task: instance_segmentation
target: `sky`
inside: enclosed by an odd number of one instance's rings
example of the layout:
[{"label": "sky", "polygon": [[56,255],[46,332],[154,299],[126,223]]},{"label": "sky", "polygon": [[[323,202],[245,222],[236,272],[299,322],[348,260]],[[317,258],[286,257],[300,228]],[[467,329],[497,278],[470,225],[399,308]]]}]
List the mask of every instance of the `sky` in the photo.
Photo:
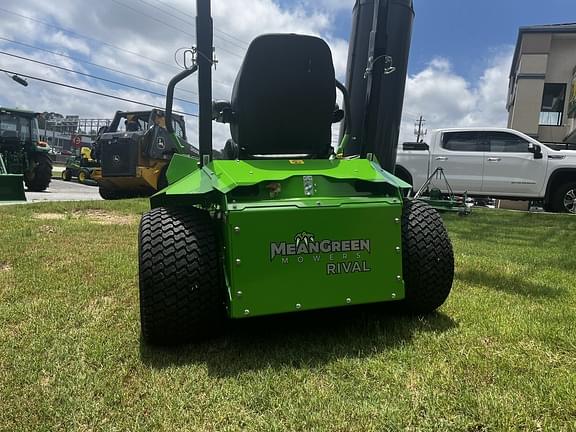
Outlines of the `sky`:
[{"label": "sky", "polygon": [[[174,59],[182,63],[182,52],[176,53],[179,48],[193,46],[195,2],[191,0],[104,0],[89,3],[72,0],[49,2],[42,0],[3,0],[0,6],[0,68],[163,107],[166,82],[180,70]],[[505,108],[509,69],[519,27],[525,25],[576,22],[573,0],[414,0],[416,10],[404,108],[401,140],[413,140],[413,123],[420,114],[426,119],[428,128],[466,126],[501,126],[506,124],[507,114]],[[327,40],[333,52],[337,75],[344,80],[353,0],[213,0],[216,54],[219,59],[213,82],[214,98],[229,99],[232,85],[249,41],[259,34],[270,32],[291,32],[319,35]],[[138,109],[139,105],[105,98],[28,79],[29,87],[21,87],[4,74],[0,74],[0,105],[77,115],[92,118],[111,118],[116,110]],[[191,78],[177,90],[177,109],[192,114],[196,112],[196,83]],[[226,126],[214,124],[216,148],[222,147],[229,133]],[[186,116],[190,141],[195,139],[196,121],[193,116]],[[17,58],[13,54],[83,73],[82,75]],[[92,75],[109,81],[97,80],[86,75]]]}]

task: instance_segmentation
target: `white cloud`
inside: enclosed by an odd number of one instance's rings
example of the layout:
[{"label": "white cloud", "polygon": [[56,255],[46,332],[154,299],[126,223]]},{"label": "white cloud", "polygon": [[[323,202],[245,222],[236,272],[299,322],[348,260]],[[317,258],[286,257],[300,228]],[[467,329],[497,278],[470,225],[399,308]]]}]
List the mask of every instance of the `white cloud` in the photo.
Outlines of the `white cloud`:
[{"label": "white cloud", "polygon": [[[189,0],[169,0],[171,8],[160,2],[155,7],[142,3],[137,6],[149,18],[109,0],[91,3],[89,14],[83,1],[63,0],[56,7],[42,0],[4,0],[1,7],[77,32],[73,34],[0,12],[0,36],[42,47],[166,84],[179,69],[174,62],[174,53],[178,48],[191,46],[194,42],[194,10]],[[292,32],[322,36],[332,48],[338,79],[345,80],[348,42],[333,36],[335,15],[345,9],[352,9],[352,0],[301,0],[288,9],[271,0],[252,0],[245,2],[234,0],[213,0],[216,52],[219,62],[214,75],[214,98],[229,99],[232,85],[249,41],[259,34],[271,32]],[[402,139],[412,139],[413,117],[421,113],[427,118],[429,127],[490,124],[505,124],[505,102],[508,70],[511,54],[508,50],[493,57],[478,82],[472,82],[454,72],[448,59],[435,59],[423,70],[408,78],[405,103],[405,120],[402,130]],[[52,111],[89,117],[110,118],[116,110],[135,109],[136,105],[95,96],[30,80],[29,88],[21,87],[4,75],[0,75],[0,105],[24,107],[39,111]],[[109,84],[1,55],[3,68],[162,106],[164,98]],[[100,69],[81,62],[30,49],[26,49],[0,40],[0,49],[39,60],[163,93],[165,88]],[[229,134],[227,126],[214,124],[214,147],[221,148]],[[188,117],[189,136],[194,138],[197,125],[194,118]],[[189,79],[178,87],[196,91],[196,79]],[[177,97],[196,100],[196,96],[177,90]],[[194,105],[178,104],[181,110],[195,111]],[[117,0],[131,7],[135,5],[128,0]],[[151,17],[167,22],[169,28]],[[124,52],[112,48],[109,44],[120,47]]]},{"label": "white cloud", "polygon": [[[166,84],[179,69],[174,62],[174,52],[181,47],[189,47],[194,44],[194,9],[188,0],[171,0],[163,4],[138,4],[139,15],[129,0],[95,2],[90,4],[90,13],[86,13],[86,3],[69,0],[63,0],[56,7],[41,0],[3,0],[2,8],[73,31],[73,34],[0,11],[0,36],[59,52],[70,56]],[[301,4],[286,10],[272,0],[252,0],[248,3],[234,0],[214,0],[212,6],[215,29],[215,46],[219,63],[214,75],[213,92],[215,98],[229,99],[233,83],[249,41],[259,34],[274,32],[289,32],[316,35],[326,38],[333,49],[338,77],[344,78],[348,42],[331,36],[332,18],[326,10],[313,10]],[[5,76],[0,78],[0,105],[24,107],[39,111],[55,111],[64,114],[77,114],[83,117],[110,118],[117,109],[135,109],[134,104],[117,101],[30,80],[28,88],[21,87]],[[164,106],[163,98],[108,84],[85,77],[16,59],[2,56],[2,67],[23,73],[144,102]],[[165,88],[100,69],[87,64],[40,51],[26,48],[0,40],[0,49],[16,54],[163,93]],[[215,147],[222,147],[228,135],[228,127],[215,124]],[[178,86],[196,92],[196,80],[192,78]],[[195,136],[196,120],[188,117],[189,136]],[[196,100],[196,96],[177,90],[177,97]],[[179,108],[187,112],[195,111],[195,105],[180,104]],[[123,51],[115,49],[109,45],[120,47]],[[118,2],[129,6],[123,8]]]},{"label": "white cloud", "polygon": [[494,58],[489,60],[485,70],[477,83],[470,82],[453,71],[451,63],[447,59],[439,58],[433,59],[423,71],[408,77],[405,96],[403,121],[400,141],[414,141],[413,128],[414,122],[419,115],[423,115],[427,122],[428,129],[449,127],[484,126],[505,126],[507,118],[506,101],[508,82],[508,75],[512,58],[512,51],[510,47],[495,53]]},{"label": "white cloud", "polygon": [[46,38],[44,42],[47,43],[52,44],[58,47],[61,47],[67,50],[74,51],[85,55],[90,53],[90,49],[89,45],[85,42],[77,38],[73,38],[68,36],[60,31],[53,33],[47,33]]}]

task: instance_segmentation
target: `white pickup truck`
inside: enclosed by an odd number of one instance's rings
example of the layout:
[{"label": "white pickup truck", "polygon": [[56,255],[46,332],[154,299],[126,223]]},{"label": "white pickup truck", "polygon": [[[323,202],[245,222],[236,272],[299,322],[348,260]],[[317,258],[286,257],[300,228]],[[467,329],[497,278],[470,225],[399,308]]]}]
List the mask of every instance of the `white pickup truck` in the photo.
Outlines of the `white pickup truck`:
[{"label": "white pickup truck", "polygon": [[[471,196],[525,200],[542,200],[547,211],[576,213],[576,150],[557,150],[515,130],[500,128],[461,128],[459,129],[441,129],[433,131],[428,145],[424,143],[406,143],[399,145],[396,169],[396,175],[412,185],[414,190],[418,190],[437,167],[442,167],[450,185],[455,193],[460,194],[467,192]],[[434,185],[445,192],[446,186],[440,181]]]}]

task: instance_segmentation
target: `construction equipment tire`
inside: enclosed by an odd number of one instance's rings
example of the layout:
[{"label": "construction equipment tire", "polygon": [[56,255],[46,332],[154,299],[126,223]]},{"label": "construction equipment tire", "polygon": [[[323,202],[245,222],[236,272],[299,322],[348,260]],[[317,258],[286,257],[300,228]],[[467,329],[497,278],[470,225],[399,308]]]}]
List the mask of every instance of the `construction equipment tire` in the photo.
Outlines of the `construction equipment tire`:
[{"label": "construction equipment tire", "polygon": [[31,154],[29,163],[32,165],[31,169],[27,170],[24,176],[24,181],[26,186],[29,191],[37,192],[41,192],[47,189],[50,183],[52,175],[52,161],[47,153],[36,152]]},{"label": "construction equipment tire", "polygon": [[116,190],[109,188],[101,186],[99,186],[99,193],[101,197],[105,200],[116,200],[122,198],[122,197]]},{"label": "construction equipment tire", "polygon": [[156,208],[142,216],[139,231],[139,280],[141,327],[143,338],[146,342],[155,345],[171,345],[201,340],[214,335],[221,329],[225,317],[224,298],[218,252],[216,227],[208,212],[194,208]]},{"label": "construction equipment tire", "polygon": [[420,314],[434,311],[444,303],[451,290],[454,274],[454,258],[452,246],[446,229],[438,212],[427,204],[420,201],[405,201],[403,210],[402,223],[402,248],[403,276],[405,287],[405,298],[401,303],[402,308],[407,312]]}]

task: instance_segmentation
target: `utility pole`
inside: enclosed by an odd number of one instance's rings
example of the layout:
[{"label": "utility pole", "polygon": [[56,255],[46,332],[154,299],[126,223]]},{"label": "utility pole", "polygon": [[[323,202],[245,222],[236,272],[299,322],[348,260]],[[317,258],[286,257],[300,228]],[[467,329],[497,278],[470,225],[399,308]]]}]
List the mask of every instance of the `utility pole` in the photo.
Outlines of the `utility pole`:
[{"label": "utility pole", "polygon": [[423,128],[426,122],[426,119],[425,121],[422,115],[421,115],[417,121],[415,123],[415,128],[414,133],[417,137],[416,142],[422,142],[425,135],[426,137],[428,130]]}]

